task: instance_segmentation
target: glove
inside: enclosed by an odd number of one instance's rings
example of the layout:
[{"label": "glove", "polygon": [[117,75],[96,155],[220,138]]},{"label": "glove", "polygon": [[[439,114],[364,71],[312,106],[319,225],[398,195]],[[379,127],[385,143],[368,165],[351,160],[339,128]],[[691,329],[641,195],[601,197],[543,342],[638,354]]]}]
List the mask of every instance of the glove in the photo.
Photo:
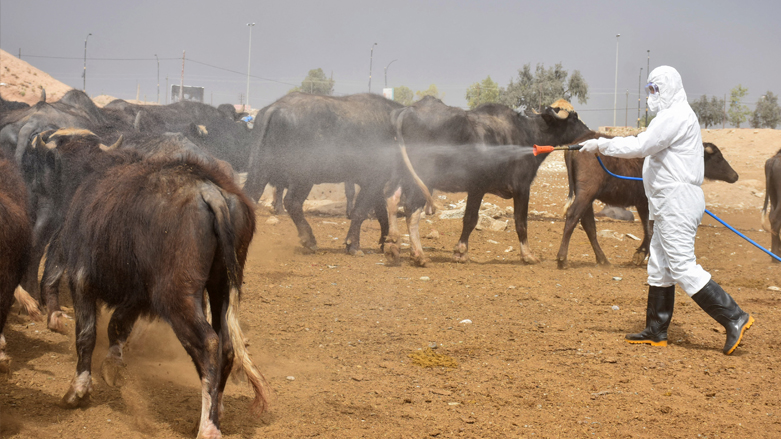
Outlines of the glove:
[{"label": "glove", "polygon": [[582,153],[589,153],[595,155],[599,152],[599,141],[596,139],[590,139],[579,144],[583,147],[579,150],[581,154]]}]

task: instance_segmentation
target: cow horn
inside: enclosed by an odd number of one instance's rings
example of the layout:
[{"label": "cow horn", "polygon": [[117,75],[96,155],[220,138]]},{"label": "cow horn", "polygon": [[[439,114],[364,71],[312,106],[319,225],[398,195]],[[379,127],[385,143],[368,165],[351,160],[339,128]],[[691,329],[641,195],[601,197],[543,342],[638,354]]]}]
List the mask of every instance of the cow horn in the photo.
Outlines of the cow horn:
[{"label": "cow horn", "polygon": [[37,134],[34,138],[32,142],[32,148],[35,149],[45,146],[45,144],[41,138],[41,134]]},{"label": "cow horn", "polygon": [[136,114],[133,126],[135,131],[140,131],[140,124],[142,113],[142,111],[138,111],[138,113]]},{"label": "cow horn", "polygon": [[112,145],[111,146],[107,146],[103,144],[100,144],[100,149],[104,151],[111,151],[116,149],[120,147],[122,144],[124,140],[124,136],[120,135],[119,139]]},{"label": "cow horn", "polygon": [[569,111],[568,111],[564,109],[559,109],[559,111],[557,113],[554,109],[554,115],[558,118],[563,120],[568,118],[569,114],[570,114]]}]

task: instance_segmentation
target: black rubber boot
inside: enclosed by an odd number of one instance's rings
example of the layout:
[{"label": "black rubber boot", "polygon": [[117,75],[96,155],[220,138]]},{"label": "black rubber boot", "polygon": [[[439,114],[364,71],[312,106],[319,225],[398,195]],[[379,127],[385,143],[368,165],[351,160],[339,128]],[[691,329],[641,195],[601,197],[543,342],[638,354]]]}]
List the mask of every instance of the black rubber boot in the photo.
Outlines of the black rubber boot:
[{"label": "black rubber boot", "polygon": [[625,338],[627,342],[635,344],[650,344],[653,346],[667,346],[667,331],[673,314],[675,295],[675,285],[667,287],[649,286],[646,316],[646,328],[639,333],[627,334]]},{"label": "black rubber boot", "polygon": [[754,323],[754,319],[740,308],[731,296],[727,293],[716,283],[711,279],[702,289],[691,297],[701,308],[726,329],[727,338],[723,351],[724,354],[729,355],[734,351],[740,342],[745,331]]}]

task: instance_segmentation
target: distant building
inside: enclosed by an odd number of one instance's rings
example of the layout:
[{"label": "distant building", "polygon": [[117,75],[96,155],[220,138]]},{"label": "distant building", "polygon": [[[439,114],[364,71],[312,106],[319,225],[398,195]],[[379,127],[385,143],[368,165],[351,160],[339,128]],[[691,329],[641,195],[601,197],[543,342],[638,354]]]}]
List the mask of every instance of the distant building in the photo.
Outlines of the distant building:
[{"label": "distant building", "polygon": [[[188,101],[193,101],[203,103],[204,101],[204,87],[190,86],[183,86],[183,100]],[[174,103],[179,101],[180,91],[180,85],[171,85],[171,102]]]}]

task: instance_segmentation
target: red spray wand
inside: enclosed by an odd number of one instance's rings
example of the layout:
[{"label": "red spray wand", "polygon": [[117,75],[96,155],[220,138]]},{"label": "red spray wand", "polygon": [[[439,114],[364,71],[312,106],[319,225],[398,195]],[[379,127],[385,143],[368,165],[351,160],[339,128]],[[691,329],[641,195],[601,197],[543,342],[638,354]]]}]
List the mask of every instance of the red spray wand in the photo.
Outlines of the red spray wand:
[{"label": "red spray wand", "polygon": [[553,146],[547,145],[540,146],[535,144],[533,147],[533,154],[536,156],[542,153],[551,153],[549,152],[564,150],[564,151],[571,150],[578,150],[582,148],[582,145],[577,144],[575,145]]}]

